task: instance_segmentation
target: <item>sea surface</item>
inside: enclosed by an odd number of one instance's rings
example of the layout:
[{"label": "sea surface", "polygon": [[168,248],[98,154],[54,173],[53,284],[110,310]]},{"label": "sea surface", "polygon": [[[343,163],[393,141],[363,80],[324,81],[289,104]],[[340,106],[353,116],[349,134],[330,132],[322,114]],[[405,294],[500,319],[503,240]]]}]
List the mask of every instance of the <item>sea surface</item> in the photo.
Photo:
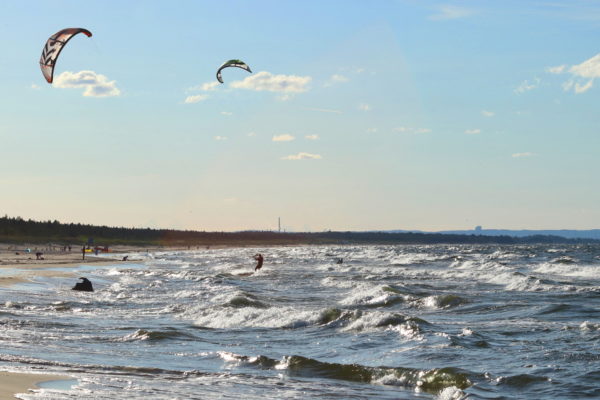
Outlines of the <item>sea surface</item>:
[{"label": "sea surface", "polygon": [[[89,278],[97,291],[90,293],[72,291],[76,278],[40,278],[33,282],[0,289],[0,370],[53,373],[71,376],[76,380],[19,395],[21,399],[452,399],[567,399],[600,398],[600,245],[485,246],[348,246],[335,246],[274,247],[145,252],[128,256],[141,261],[99,267],[82,264],[76,274]],[[265,258],[264,268],[253,275],[253,255],[259,251]]]}]

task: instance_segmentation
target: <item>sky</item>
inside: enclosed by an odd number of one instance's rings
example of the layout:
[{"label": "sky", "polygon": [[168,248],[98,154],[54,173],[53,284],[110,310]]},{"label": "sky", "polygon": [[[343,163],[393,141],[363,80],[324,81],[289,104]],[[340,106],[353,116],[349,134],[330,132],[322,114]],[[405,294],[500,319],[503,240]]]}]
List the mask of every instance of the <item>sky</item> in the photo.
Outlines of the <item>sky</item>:
[{"label": "sky", "polygon": [[[600,1],[475,1],[384,0],[278,1],[31,1],[7,0],[0,2],[0,36],[4,38],[0,55],[0,215],[116,226],[224,231],[277,229],[278,217],[285,231],[418,229],[429,231],[475,227],[511,229],[600,229],[599,139],[600,131]],[[44,80],[38,62],[47,37],[68,26],[90,29],[94,36],[77,35],[66,45],[57,62],[52,86]],[[244,60],[253,73],[232,67],[223,71],[224,85],[215,80],[216,69],[228,59]]]}]

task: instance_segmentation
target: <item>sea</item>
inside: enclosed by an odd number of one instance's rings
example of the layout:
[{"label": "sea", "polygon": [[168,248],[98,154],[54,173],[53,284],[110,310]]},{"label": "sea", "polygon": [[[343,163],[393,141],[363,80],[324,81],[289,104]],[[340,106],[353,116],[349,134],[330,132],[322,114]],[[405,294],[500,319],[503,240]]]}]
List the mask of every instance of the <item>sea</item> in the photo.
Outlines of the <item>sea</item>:
[{"label": "sea", "polygon": [[[51,383],[17,397],[24,399],[449,399],[569,399],[600,398],[600,245],[362,245],[231,248],[200,248],[181,251],[144,251],[128,255],[134,263],[121,263],[119,254],[112,265],[83,264],[75,268],[76,277],[38,277],[34,281],[0,289],[0,370],[65,375],[73,379]],[[87,277],[94,284],[95,292],[71,291],[78,275]],[[264,254],[264,268],[254,273],[254,254]]]}]

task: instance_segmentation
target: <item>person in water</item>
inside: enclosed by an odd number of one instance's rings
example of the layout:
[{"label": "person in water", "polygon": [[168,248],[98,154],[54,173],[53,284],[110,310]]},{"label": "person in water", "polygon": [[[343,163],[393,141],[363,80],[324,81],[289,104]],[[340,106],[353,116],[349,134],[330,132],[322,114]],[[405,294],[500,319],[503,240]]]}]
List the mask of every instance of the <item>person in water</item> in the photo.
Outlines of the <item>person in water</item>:
[{"label": "person in water", "polygon": [[262,255],[259,253],[257,253],[254,257],[254,258],[257,262],[257,264],[255,268],[255,272],[256,271],[260,269],[261,269],[264,260]]}]

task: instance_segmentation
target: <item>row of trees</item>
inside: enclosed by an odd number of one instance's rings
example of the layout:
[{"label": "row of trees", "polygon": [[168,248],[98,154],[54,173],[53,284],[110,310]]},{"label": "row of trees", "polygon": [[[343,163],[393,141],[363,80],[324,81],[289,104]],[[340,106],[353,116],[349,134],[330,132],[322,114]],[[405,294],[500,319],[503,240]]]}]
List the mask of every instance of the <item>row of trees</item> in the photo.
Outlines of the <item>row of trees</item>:
[{"label": "row of trees", "polygon": [[3,216],[0,220],[0,241],[7,242],[50,243],[66,244],[73,243],[86,243],[90,237],[98,244],[163,245],[255,245],[303,244],[359,244],[364,243],[401,244],[511,244],[552,243],[600,243],[600,241],[585,239],[568,239],[557,236],[538,235],[519,238],[508,236],[460,235],[452,234],[425,233],[349,232],[285,233],[266,231],[216,232],[139,228],[112,227],[70,223],[65,225],[56,220],[40,221],[28,220],[18,217]]}]

